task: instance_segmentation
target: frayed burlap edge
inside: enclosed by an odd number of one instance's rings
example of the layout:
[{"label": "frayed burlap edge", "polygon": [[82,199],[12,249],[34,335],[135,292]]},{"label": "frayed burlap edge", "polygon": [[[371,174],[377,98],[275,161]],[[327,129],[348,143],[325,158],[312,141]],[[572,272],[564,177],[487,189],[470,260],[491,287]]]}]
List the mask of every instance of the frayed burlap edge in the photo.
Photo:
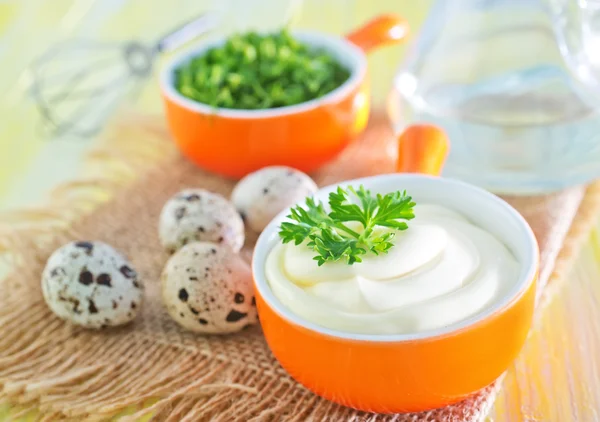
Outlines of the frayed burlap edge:
[{"label": "frayed burlap edge", "polygon": [[[10,403],[13,410],[10,418],[14,421],[26,416],[40,421],[61,420],[85,421],[108,420],[118,416],[120,421],[137,421],[150,414],[153,420],[170,421],[192,421],[212,419],[215,414],[223,414],[222,420],[231,420],[225,411],[232,401],[243,395],[254,396],[272,380],[258,368],[243,369],[198,351],[149,341],[128,341],[127,329],[91,336],[83,330],[48,316],[48,311],[40,297],[32,298],[28,292],[32,286],[20,282],[39,278],[40,268],[28,265],[28,256],[44,255],[44,251],[64,238],[78,237],[72,232],[73,224],[130,185],[151,168],[173,157],[176,152],[166,140],[165,128],[152,119],[132,114],[116,123],[102,139],[101,144],[86,155],[80,178],[60,185],[52,191],[45,205],[40,207],[0,213],[0,254],[13,270],[1,283],[3,294],[0,298],[0,402]],[[259,414],[258,409],[266,409],[261,399],[257,399],[246,414]],[[256,388],[247,387],[248,379],[256,379]],[[290,390],[294,385],[288,382],[282,385]]]},{"label": "frayed burlap edge", "polygon": [[[29,286],[20,284],[21,278],[38,278],[39,268],[27,266],[27,254],[34,254],[53,240],[58,232],[68,237],[73,223],[137,179],[140,175],[177,152],[165,141],[164,127],[152,119],[131,115],[112,128],[100,145],[86,156],[83,176],[76,181],[65,183],[53,191],[46,205],[40,208],[0,214],[0,250],[18,272],[8,276],[2,286],[4,296],[0,300],[0,400],[10,402],[16,410],[12,415],[14,419],[33,413],[39,421],[59,420],[96,421],[122,416],[118,420],[133,421],[150,414],[153,420],[168,421],[235,420],[228,410],[234,401],[245,405],[235,410],[236,420],[324,420],[334,404],[318,399],[288,380],[257,367],[242,368],[196,350],[151,342],[127,341],[127,332],[117,330],[107,335],[92,337],[55,319],[50,319],[43,303],[26,300]],[[600,207],[600,182],[587,187],[586,194],[556,262],[554,271],[541,299],[540,310],[548,304],[596,220]],[[479,411],[470,420],[481,419],[490,408],[500,383],[496,381],[476,407]],[[127,137],[131,126],[136,126],[135,138]],[[139,143],[140,130],[146,131],[145,143]],[[275,407],[271,406],[275,394],[281,398]],[[415,415],[414,420],[437,420]],[[372,415],[360,419],[376,420],[378,416]],[[132,355],[137,358],[132,366]]]}]

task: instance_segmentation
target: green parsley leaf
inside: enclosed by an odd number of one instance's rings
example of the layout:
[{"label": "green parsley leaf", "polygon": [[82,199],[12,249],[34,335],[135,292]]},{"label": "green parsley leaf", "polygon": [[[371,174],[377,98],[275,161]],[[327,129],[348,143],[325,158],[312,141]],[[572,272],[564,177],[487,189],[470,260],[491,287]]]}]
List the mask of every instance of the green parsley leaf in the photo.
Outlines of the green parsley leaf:
[{"label": "green parsley leaf", "polygon": [[312,233],[320,230],[321,223],[330,223],[331,221],[322,204],[316,204],[312,198],[306,198],[307,210],[299,206],[291,209],[291,214],[287,216],[290,219],[296,221],[296,223],[287,222],[283,222],[280,227],[280,235],[284,244],[293,240],[296,245],[301,244]]},{"label": "green parsley leaf", "polygon": [[[369,252],[377,255],[388,252],[394,245],[393,240],[395,232],[389,231],[375,235],[375,227],[379,226],[399,230],[405,230],[409,227],[405,221],[414,218],[413,208],[415,204],[405,191],[373,195],[361,185],[358,190],[351,187],[344,189],[340,187],[329,195],[328,201],[331,212],[327,212],[323,204],[315,202],[313,198],[307,198],[304,206],[299,205],[292,208],[287,218],[291,221],[281,223],[279,234],[284,244],[293,241],[296,246],[304,243],[318,254],[314,258],[320,266],[327,262],[344,261],[350,265],[362,261],[361,256]],[[360,223],[362,231],[354,230],[346,225],[350,222]]]}]

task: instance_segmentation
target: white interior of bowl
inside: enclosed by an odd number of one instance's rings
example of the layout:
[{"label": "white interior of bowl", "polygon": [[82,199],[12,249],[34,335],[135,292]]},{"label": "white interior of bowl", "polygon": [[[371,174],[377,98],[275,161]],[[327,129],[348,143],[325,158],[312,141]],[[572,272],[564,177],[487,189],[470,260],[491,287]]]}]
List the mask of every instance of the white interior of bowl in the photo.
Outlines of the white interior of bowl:
[{"label": "white interior of bowl", "polygon": [[240,118],[265,118],[292,114],[310,110],[327,103],[335,103],[348,96],[355,86],[363,80],[366,72],[367,62],[365,55],[358,47],[343,38],[316,32],[295,31],[291,34],[300,41],[312,46],[325,49],[337,60],[350,71],[350,78],[339,87],[322,97],[295,105],[271,109],[257,110],[251,110],[216,108],[197,102],[182,95],[175,88],[175,70],[193,58],[201,55],[213,47],[221,45],[227,40],[222,38],[205,43],[196,48],[187,50],[169,60],[163,67],[160,74],[160,84],[162,92],[178,105],[200,113],[209,114],[216,114],[223,117]]},{"label": "white interior of bowl", "polygon": [[[253,256],[253,271],[256,287],[265,300],[279,315],[300,326],[332,336],[349,339],[371,341],[404,341],[435,337],[454,332],[486,318],[502,309],[522,295],[534,278],[539,259],[537,242],[531,228],[520,214],[502,199],[480,188],[456,180],[412,174],[390,174],[342,182],[340,185],[363,185],[374,193],[386,193],[404,189],[417,203],[428,203],[441,205],[459,212],[476,224],[493,234],[511,250],[520,265],[518,280],[506,294],[490,307],[475,315],[462,321],[437,329],[411,334],[381,335],[357,334],[329,329],[310,322],[292,313],[275,297],[265,277],[265,262],[270,251],[280,239],[278,233],[280,224],[288,214],[288,209],[281,213],[269,224],[258,239]],[[329,192],[337,188],[337,184],[321,189],[315,194],[315,198],[326,203]]]}]

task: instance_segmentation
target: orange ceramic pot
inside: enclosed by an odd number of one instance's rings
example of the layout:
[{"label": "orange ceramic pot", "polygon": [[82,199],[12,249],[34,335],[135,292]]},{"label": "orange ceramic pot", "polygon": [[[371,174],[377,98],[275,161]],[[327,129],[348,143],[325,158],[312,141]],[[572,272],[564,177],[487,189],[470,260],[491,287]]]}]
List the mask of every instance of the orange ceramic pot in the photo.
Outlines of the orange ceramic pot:
[{"label": "orange ceramic pot", "polygon": [[[266,339],[274,355],[293,378],[317,394],[332,401],[361,410],[383,413],[424,411],[458,402],[496,380],[507,368],[521,350],[531,326],[536,294],[536,283],[539,255],[537,243],[532,230],[520,214],[502,199],[473,185],[429,175],[404,173],[384,175],[343,182],[354,186],[363,185],[374,192],[381,193],[406,189],[417,203],[434,203],[456,210],[481,227],[492,233],[510,249],[520,264],[520,271],[512,289],[481,312],[462,321],[438,329],[410,334],[386,335],[357,334],[329,329],[301,318],[286,308],[273,293],[265,276],[265,262],[270,251],[279,240],[278,229],[288,211],[282,213],[263,231],[256,245],[253,260],[253,272],[259,316]],[[337,186],[331,186],[316,192],[316,199],[326,202],[328,194]],[[427,167],[439,170],[437,163],[432,164],[431,155],[421,155]],[[400,160],[409,161],[406,155],[420,148],[401,148]],[[420,137],[409,131],[405,142],[421,142]],[[445,148],[428,148],[431,154],[446,154]],[[419,168],[412,163],[409,168]]]},{"label": "orange ceramic pot", "polygon": [[295,36],[304,42],[327,50],[351,71],[350,79],[337,89],[318,99],[292,106],[266,110],[244,110],[216,109],[184,97],[174,89],[174,71],[182,64],[212,47],[225,41],[221,39],[211,42],[177,56],[166,64],[161,72],[160,81],[168,125],[175,142],[183,154],[199,166],[207,170],[233,178],[239,178],[251,172],[270,165],[287,165],[306,172],[311,172],[332,159],[365,129],[369,113],[370,94],[367,73],[367,52],[378,46],[403,39],[407,33],[406,22],[397,16],[386,15],[377,18],[358,30],[348,35],[346,39],[315,32],[295,32]]}]

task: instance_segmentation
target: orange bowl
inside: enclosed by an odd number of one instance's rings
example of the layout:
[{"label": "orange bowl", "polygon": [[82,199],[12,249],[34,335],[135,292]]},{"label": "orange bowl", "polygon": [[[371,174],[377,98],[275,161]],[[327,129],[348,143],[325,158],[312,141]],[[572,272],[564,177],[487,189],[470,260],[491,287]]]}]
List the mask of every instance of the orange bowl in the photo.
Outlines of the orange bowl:
[{"label": "orange bowl", "polygon": [[[259,317],[268,345],[277,359],[293,378],[320,396],[341,404],[365,411],[388,413],[424,411],[458,402],[491,383],[501,375],[515,358],[524,344],[531,325],[536,295],[536,283],[539,255],[537,243],[532,230],[520,214],[507,203],[491,193],[462,182],[418,174],[390,174],[345,182],[341,185],[363,185],[377,194],[406,189],[417,202],[438,204],[457,211],[501,240],[512,252],[519,263],[520,270],[513,286],[481,311],[464,320],[436,329],[409,334],[357,334],[330,329],[306,320],[291,312],[274,294],[265,275],[265,265],[268,254],[279,240],[278,229],[288,212],[283,212],[265,229],[258,240],[253,257],[253,272]],[[315,197],[323,202],[337,185],[319,190]]]},{"label": "orange bowl", "polygon": [[332,159],[365,129],[369,115],[370,99],[366,52],[385,43],[401,41],[407,33],[405,21],[397,16],[386,15],[377,18],[345,38],[314,32],[294,32],[295,37],[309,45],[324,49],[329,52],[350,70],[351,75],[343,85],[323,97],[293,106],[262,110],[240,110],[217,108],[196,102],[181,95],[174,87],[174,73],[179,66],[213,47],[224,43],[224,39],[215,40],[183,53],[167,62],[161,72],[160,79],[161,92],[169,128],[176,144],[183,154],[202,168],[229,177],[238,178],[266,166],[275,165],[287,165],[306,172],[311,172]]}]

